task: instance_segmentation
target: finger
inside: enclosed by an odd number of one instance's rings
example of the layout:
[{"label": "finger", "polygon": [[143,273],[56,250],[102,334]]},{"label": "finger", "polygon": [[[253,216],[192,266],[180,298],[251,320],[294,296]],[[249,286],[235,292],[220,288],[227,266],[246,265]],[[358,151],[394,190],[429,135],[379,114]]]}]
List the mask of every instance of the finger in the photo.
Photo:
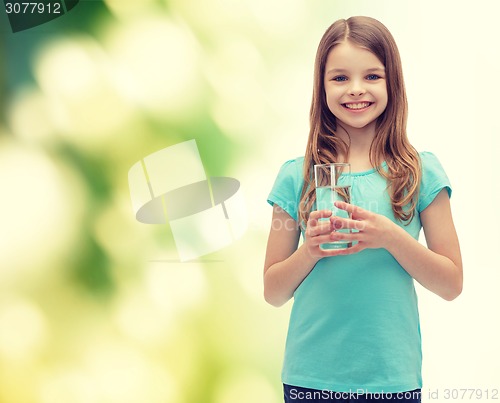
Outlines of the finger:
[{"label": "finger", "polygon": [[[313,236],[324,233],[332,227],[328,219],[332,214],[332,210],[320,210],[318,211],[313,211],[310,215],[307,224],[306,234]],[[317,227],[321,227],[318,230]]]},{"label": "finger", "polygon": [[330,257],[342,255],[344,254],[342,249],[321,249],[320,247],[320,255],[323,257]]},{"label": "finger", "polygon": [[348,242],[359,241],[359,237],[360,237],[359,233],[352,233],[340,232],[336,231],[329,234],[330,241],[346,241]]},{"label": "finger", "polygon": [[333,230],[331,223],[329,221],[327,222],[321,222],[317,225],[312,227],[309,227],[306,232],[306,236],[311,238],[331,233]]},{"label": "finger", "polygon": [[310,217],[309,218],[306,224],[306,234],[307,234],[314,228],[318,225],[318,220]]},{"label": "finger", "polygon": [[331,238],[330,237],[330,233],[329,233],[325,235],[320,235],[312,238],[310,239],[310,243],[311,245],[316,247],[321,245],[324,244],[328,244],[332,242]]},{"label": "finger", "polygon": [[321,218],[327,218],[331,216],[332,215],[332,211],[327,209],[322,209],[324,210],[316,210],[311,212],[309,216],[309,219],[319,220]]},{"label": "finger", "polygon": [[368,218],[370,212],[355,205],[340,201],[336,201],[334,204],[337,208],[341,209],[353,214],[353,217],[364,219],[362,218]]},{"label": "finger", "polygon": [[356,220],[335,216],[334,216],[330,218],[331,223],[334,230],[349,229],[351,229],[361,231],[365,228],[366,222],[361,220]]}]

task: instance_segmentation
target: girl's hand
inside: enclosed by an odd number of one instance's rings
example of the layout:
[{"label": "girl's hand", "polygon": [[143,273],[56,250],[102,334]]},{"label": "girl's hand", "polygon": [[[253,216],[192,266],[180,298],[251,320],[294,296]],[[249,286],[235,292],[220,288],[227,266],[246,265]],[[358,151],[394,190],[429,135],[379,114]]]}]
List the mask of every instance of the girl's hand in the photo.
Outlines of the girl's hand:
[{"label": "girl's hand", "polygon": [[364,249],[371,248],[387,248],[391,242],[398,226],[388,218],[382,215],[374,213],[356,206],[343,202],[335,202],[336,207],[351,213],[352,219],[331,216],[330,219],[334,230],[345,229],[357,230],[358,232],[345,233],[335,231],[331,233],[329,241],[335,241],[344,240],[353,242],[357,240],[357,244],[345,249],[337,250],[338,253],[343,255],[356,253]]},{"label": "girl's hand", "polygon": [[[326,243],[331,242],[331,235],[334,230],[332,222],[332,210],[320,210],[318,211],[312,211],[307,222],[305,234],[305,240],[304,244],[309,254],[317,260],[323,257],[333,255],[331,250],[324,250],[320,248],[320,245]],[[319,220],[323,218],[330,218],[330,220]]]}]

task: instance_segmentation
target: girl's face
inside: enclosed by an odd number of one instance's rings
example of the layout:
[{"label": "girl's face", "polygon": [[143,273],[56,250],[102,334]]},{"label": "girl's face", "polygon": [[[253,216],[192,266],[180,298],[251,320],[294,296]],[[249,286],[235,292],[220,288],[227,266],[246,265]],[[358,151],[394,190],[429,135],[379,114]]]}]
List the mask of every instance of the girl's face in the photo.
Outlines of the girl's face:
[{"label": "girl's face", "polygon": [[385,75],[385,67],[373,53],[348,41],[344,41],[332,48],[327,58],[324,80],[324,85],[328,107],[340,123],[349,133],[349,129],[375,129],[376,120],[386,109],[388,98]]}]

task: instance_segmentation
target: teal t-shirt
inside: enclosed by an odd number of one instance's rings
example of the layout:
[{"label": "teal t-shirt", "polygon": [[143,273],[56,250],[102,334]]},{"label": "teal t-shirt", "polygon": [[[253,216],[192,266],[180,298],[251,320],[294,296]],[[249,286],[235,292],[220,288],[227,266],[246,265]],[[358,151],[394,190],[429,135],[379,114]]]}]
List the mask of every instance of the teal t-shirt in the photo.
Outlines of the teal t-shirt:
[{"label": "teal t-shirt", "polygon": [[[367,249],[352,255],[329,257],[321,259],[296,290],[288,330],[282,374],[282,382],[290,385],[322,390],[345,392],[362,390],[366,393],[410,391],[422,387],[421,367],[422,359],[421,341],[417,300],[413,279],[386,249]],[[422,166],[422,176],[416,214],[411,223],[405,226],[394,218],[385,180],[375,169],[353,174],[352,203],[363,208],[388,217],[417,239],[421,228],[420,214],[444,187],[451,197],[451,185],[438,159],[431,153],[423,151],[420,155]],[[271,205],[277,204],[287,212],[293,219],[298,220],[298,209],[303,182],[303,169],[304,157],[285,162],[281,168],[268,199]]]}]

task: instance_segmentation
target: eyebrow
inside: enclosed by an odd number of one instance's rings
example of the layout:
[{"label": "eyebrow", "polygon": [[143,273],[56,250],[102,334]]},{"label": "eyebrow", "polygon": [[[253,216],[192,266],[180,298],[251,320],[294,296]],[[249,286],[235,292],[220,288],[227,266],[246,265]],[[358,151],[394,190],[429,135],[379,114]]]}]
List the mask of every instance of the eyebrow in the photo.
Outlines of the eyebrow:
[{"label": "eyebrow", "polygon": [[[337,73],[345,73],[349,71],[347,69],[337,68],[333,68],[326,72],[326,74]],[[365,69],[365,73],[380,72],[385,72],[385,68],[383,67],[374,67],[366,70]]]}]

